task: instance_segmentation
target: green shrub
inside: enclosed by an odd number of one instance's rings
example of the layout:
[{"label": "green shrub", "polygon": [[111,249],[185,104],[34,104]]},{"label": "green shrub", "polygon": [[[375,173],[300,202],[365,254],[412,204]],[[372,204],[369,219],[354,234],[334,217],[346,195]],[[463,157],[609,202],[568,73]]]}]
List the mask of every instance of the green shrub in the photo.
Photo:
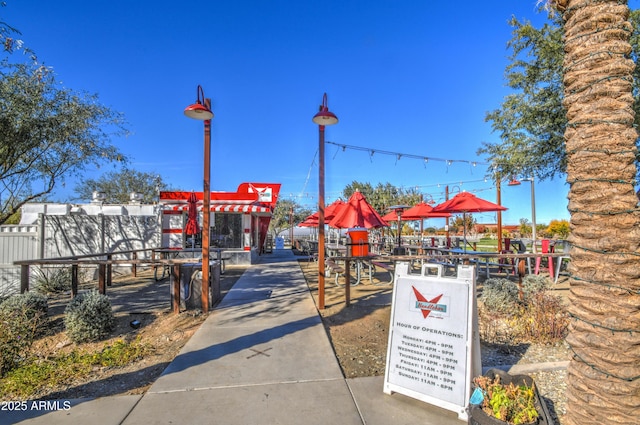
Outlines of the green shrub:
[{"label": "green shrub", "polygon": [[29,322],[33,322],[36,326],[37,330],[41,330],[48,322],[48,304],[47,299],[44,295],[34,292],[24,292],[26,293],[14,295],[8,298],[0,304],[0,311],[10,314],[16,314],[23,313]]},{"label": "green shrub", "polygon": [[82,293],[75,297],[67,306],[65,310],[65,325],[68,336],[76,343],[94,341],[104,338],[115,328],[115,321],[111,304],[107,296],[101,294],[95,290]]},{"label": "green shrub", "polygon": [[522,283],[523,287],[523,292],[525,304],[528,304],[536,294],[547,291],[550,286],[550,281],[549,277],[541,275],[526,275],[523,279]]},{"label": "green shrub", "polygon": [[505,313],[512,312],[518,305],[518,288],[516,283],[504,278],[491,278],[484,281],[482,292],[480,299],[486,308],[490,310]]},{"label": "green shrub", "polygon": [[3,375],[18,365],[25,354],[32,344],[37,334],[46,328],[48,321],[48,306],[46,298],[39,294],[30,292],[9,297],[0,306],[0,375]]},{"label": "green shrub", "polygon": [[47,294],[56,293],[67,292],[71,290],[71,267],[60,267],[62,268],[45,269],[47,270],[39,269],[34,269],[34,289],[39,292]]},{"label": "green shrub", "polygon": [[486,376],[481,376],[474,378],[474,384],[481,389],[484,396],[481,406],[482,410],[490,417],[509,424],[523,424],[538,423],[537,419],[539,415],[535,403],[536,398],[535,387],[533,383],[529,386],[524,382],[516,386],[512,381],[508,384],[501,382],[500,376],[496,375],[493,379]]}]

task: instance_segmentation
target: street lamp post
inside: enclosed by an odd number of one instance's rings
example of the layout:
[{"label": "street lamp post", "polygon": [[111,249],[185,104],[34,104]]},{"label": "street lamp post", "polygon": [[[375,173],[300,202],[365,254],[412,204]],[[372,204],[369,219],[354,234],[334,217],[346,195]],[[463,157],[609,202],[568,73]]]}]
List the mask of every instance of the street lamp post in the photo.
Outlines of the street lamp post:
[{"label": "street lamp post", "polygon": [[[531,197],[532,219],[532,252],[535,253],[537,252],[536,242],[537,238],[536,231],[536,216],[535,199],[534,176],[522,179],[522,181],[529,181],[531,184]],[[512,179],[507,185],[512,186],[520,185],[522,183],[516,179]]]},{"label": "street lamp post", "polygon": [[209,308],[209,286],[210,282],[209,263],[210,241],[210,197],[211,193],[210,186],[210,150],[211,120],[214,115],[211,109],[211,102],[209,98],[205,98],[202,87],[198,84],[197,89],[197,99],[195,103],[185,108],[184,113],[187,117],[204,121],[204,148],[203,193],[203,220],[202,239],[201,243],[202,247],[202,288],[201,299],[203,312],[208,312]]},{"label": "street lamp post", "polygon": [[[501,253],[503,249],[502,240],[502,211],[497,211],[496,219],[497,231],[497,253]],[[499,178],[496,181],[496,188],[497,192],[496,197],[496,201],[497,205],[501,205],[501,182]]]},{"label": "street lamp post", "polygon": [[325,176],[324,164],[325,156],[325,126],[338,123],[338,117],[328,110],[327,101],[327,94],[324,92],[322,105],[320,105],[319,112],[313,117],[312,121],[319,126],[319,182],[318,205],[318,296],[319,300],[318,305],[319,309],[325,309],[325,233],[324,229],[325,209],[325,186],[324,188]]}]

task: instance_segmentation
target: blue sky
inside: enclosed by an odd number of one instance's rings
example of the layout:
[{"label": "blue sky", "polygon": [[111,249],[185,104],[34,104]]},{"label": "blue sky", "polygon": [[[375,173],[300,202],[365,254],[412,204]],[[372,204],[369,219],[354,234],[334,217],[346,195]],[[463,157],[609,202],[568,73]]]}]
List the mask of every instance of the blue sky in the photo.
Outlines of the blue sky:
[{"label": "blue sky", "polygon": [[[21,37],[67,88],[99,94],[100,102],[125,115],[132,135],[112,142],[132,159],[132,169],[160,174],[173,188],[202,191],[203,123],[185,118],[183,108],[194,102],[198,83],[213,102],[211,190],[234,191],[242,181],[282,183],[281,197],[315,210],[318,190],[318,127],[310,121],[327,92],[329,107],[341,122],[327,129],[326,140],[337,144],[429,157],[430,161],[364,152],[326,144],[326,199],[330,204],[352,180],[416,188],[439,203],[444,200],[444,186],[448,184],[452,193],[463,189],[495,202],[495,183],[484,180],[486,168],[476,153],[482,142],[499,140],[484,119],[486,112],[499,107],[508,90],[504,78],[511,28],[506,23],[512,15],[541,24],[546,16],[536,13],[536,0],[466,2],[325,0],[321,2],[272,0],[196,1],[86,1],[12,0],[1,10],[2,20],[22,31]],[[567,186],[563,178],[552,182],[535,182],[537,223],[567,218]],[[531,219],[530,184],[502,188],[502,204],[510,209],[503,214],[503,224],[517,224],[520,218]],[[52,196],[61,202],[71,197],[75,182],[71,181]],[[87,177],[96,178],[112,167],[87,170]],[[478,222],[493,222],[495,214],[479,214]],[[449,165],[437,159],[463,160]]]}]

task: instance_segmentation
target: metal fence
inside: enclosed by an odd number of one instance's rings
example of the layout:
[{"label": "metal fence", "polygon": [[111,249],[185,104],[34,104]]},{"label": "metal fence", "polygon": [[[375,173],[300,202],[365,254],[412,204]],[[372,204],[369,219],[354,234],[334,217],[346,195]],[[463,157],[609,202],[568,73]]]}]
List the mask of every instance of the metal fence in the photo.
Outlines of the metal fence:
[{"label": "metal fence", "polygon": [[48,215],[40,214],[36,225],[22,225],[0,226],[0,297],[4,297],[20,291],[20,267],[12,265],[15,261],[65,257],[111,252],[152,248],[160,245],[161,229],[157,216],[64,215]]},{"label": "metal fence", "polygon": [[14,261],[26,259],[38,258],[39,225],[8,225],[6,226],[0,226],[0,297],[12,294],[19,291],[20,273],[20,268],[13,265]]}]

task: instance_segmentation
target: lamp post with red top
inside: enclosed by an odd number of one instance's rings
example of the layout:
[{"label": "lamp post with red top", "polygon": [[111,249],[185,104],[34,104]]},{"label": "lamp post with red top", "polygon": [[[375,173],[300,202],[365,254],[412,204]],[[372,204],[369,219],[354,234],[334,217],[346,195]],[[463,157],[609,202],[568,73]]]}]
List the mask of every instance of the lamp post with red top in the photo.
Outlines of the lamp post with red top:
[{"label": "lamp post with red top", "polygon": [[325,209],[325,189],[324,185],[325,179],[324,161],[325,153],[325,126],[332,125],[338,123],[338,119],[336,115],[329,111],[327,104],[327,93],[323,94],[323,103],[320,105],[319,112],[313,116],[313,122],[319,126],[319,182],[318,205],[318,299],[318,309],[325,309],[325,233],[324,229]]},{"label": "lamp post with red top", "polygon": [[192,104],[185,108],[184,113],[187,117],[204,121],[204,160],[203,193],[203,215],[202,238],[202,290],[201,295],[203,312],[208,312],[209,308],[209,286],[210,282],[209,263],[210,241],[210,197],[211,193],[210,186],[210,148],[211,120],[214,115],[211,109],[211,100],[205,97],[202,87],[198,84],[197,89],[197,98],[196,103]]},{"label": "lamp post with red top", "polygon": [[[522,181],[529,181],[531,184],[531,197],[532,219],[532,252],[535,253],[537,252],[536,241],[537,237],[536,232],[536,218],[535,197],[534,180],[533,176],[531,177],[522,179]],[[514,178],[508,184],[508,186],[516,186],[521,184],[521,181]]]}]

